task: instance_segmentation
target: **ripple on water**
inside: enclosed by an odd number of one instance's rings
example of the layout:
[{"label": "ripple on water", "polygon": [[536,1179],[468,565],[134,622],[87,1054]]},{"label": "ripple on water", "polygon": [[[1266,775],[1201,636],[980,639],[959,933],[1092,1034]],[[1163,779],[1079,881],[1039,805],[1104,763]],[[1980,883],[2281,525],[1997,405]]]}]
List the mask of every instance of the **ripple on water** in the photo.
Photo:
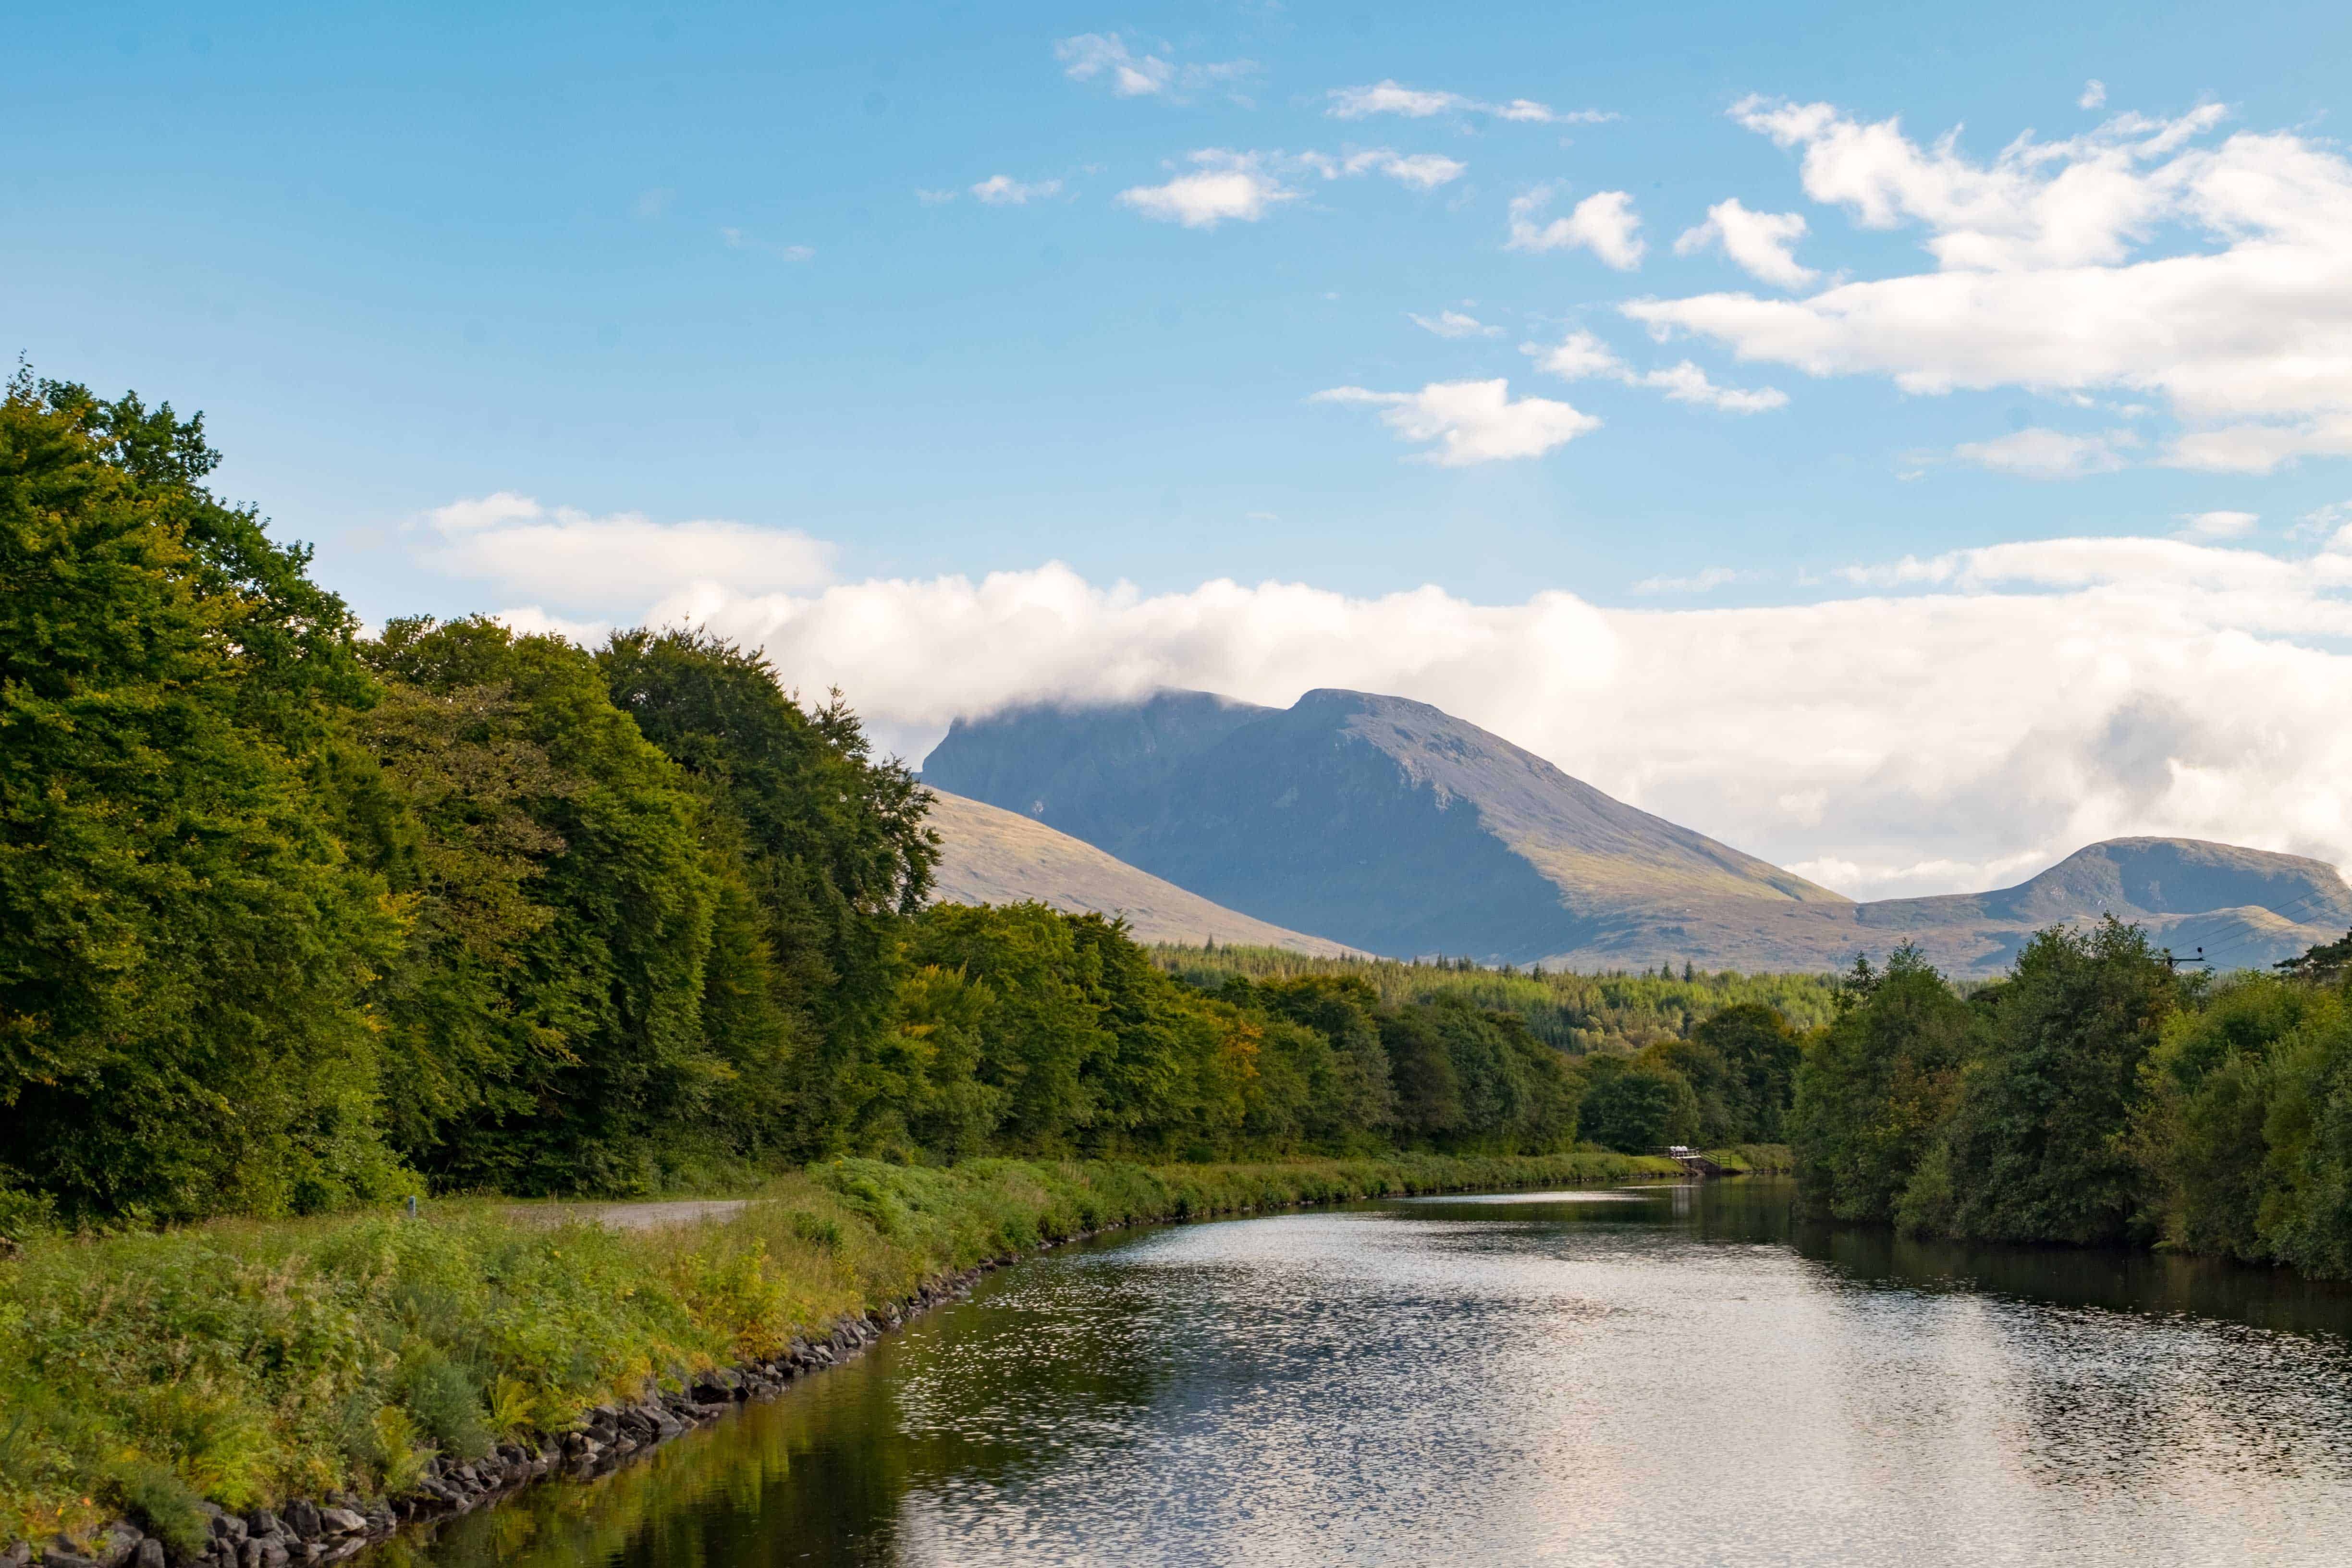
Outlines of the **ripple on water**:
[{"label": "ripple on water", "polygon": [[[2158,1284],[2130,1285],[2145,1299],[2083,1304],[2103,1287],[2079,1254],[2055,1255],[2041,1287],[2029,1255],[1850,1258],[1789,1228],[1777,1187],[1511,1195],[1509,1203],[1408,1203],[1168,1229],[1025,1263],[874,1352],[656,1460],[661,1473],[607,1495],[535,1500],[507,1524],[464,1521],[434,1553],[442,1564],[587,1561],[734,1568],[780,1562],[923,1565],[1697,1563],[1734,1564],[2341,1563],[2352,1526],[2352,1359],[2346,1338],[2163,1310]],[[2116,1257],[2109,1274],[2141,1281],[2145,1266]],[[1998,1275],[2000,1291],[1971,1287],[1972,1270]]]}]

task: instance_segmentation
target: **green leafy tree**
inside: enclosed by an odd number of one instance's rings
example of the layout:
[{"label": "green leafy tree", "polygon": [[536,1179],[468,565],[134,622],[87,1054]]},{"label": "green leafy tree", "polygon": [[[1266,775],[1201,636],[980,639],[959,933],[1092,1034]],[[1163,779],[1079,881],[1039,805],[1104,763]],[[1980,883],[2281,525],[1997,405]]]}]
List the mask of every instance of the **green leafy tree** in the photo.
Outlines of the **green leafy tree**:
[{"label": "green leafy tree", "polygon": [[2126,1135],[2143,1091],[2142,1068],[2181,994],[2171,969],[2139,929],[2109,919],[2089,933],[2057,928],[2040,932],[2021,953],[1985,1031],[1980,1058],[1969,1070],[1934,1165],[1922,1171],[1904,1206],[1906,1222],[1969,1237],[2086,1244],[2121,1239],[2138,1215],[2138,1169]]},{"label": "green leafy tree", "polygon": [[933,964],[913,969],[902,982],[896,1031],[877,1058],[880,1072],[877,1099],[887,1110],[874,1121],[870,1143],[952,1162],[990,1152],[1010,1097],[1007,1089],[982,1079],[987,1020],[997,998],[989,986]]},{"label": "green leafy tree", "polygon": [[1069,919],[1044,904],[1027,903],[999,907],[940,905],[924,911],[912,929],[908,955],[916,964],[933,966],[985,986],[994,1000],[979,1020],[982,1047],[977,1072],[981,1081],[1004,1097],[1000,1139],[1008,1149],[1037,1152],[1070,1152],[1095,1121],[1098,1105],[1088,1087],[1093,1065],[1114,1047],[1089,992],[1097,978],[1086,966]]},{"label": "green leafy tree", "polygon": [[[2184,1250],[2231,1255],[2248,1261],[2271,1261],[2273,1244],[2263,1219],[2280,1217],[2274,1198],[2294,1185],[2274,1165],[2270,1125],[2281,1104],[2301,1099],[2281,1079],[2281,1047],[2294,1066],[2308,1058],[2292,1048],[2310,1025],[2324,1037],[2341,1017],[2341,1000],[2333,992],[2270,976],[2247,976],[2221,984],[2203,1005],[2181,1009],[2168,1019],[2146,1068],[2145,1091],[2134,1115],[2133,1140],[2150,1177],[2148,1195],[2161,1239]],[[2306,1119],[2290,1112],[2279,1131],[2291,1136]]]},{"label": "green leafy tree", "polygon": [[2260,1197],[2255,1222],[2267,1259],[2326,1278],[2352,1278],[2352,999],[2341,984],[2311,997],[2305,1012],[2272,1048],[2267,1113],[2263,1125],[2267,1190]]},{"label": "green leafy tree", "polygon": [[705,1026],[719,887],[698,802],[682,773],[609,699],[603,675],[591,657],[557,637],[517,635],[484,618],[437,625],[428,620],[395,620],[366,652],[382,675],[436,698],[475,702],[484,724],[472,732],[478,744],[545,761],[543,775],[519,787],[529,820],[560,848],[539,861],[529,896],[550,912],[539,929],[515,942],[499,982],[511,1012],[528,1023],[531,1048],[507,1062],[500,1093],[439,1124],[428,1160],[445,1182],[520,1191],[643,1189],[708,1128],[713,1098],[736,1072]]},{"label": "green leafy tree", "polygon": [[806,711],[784,691],[765,658],[698,631],[618,633],[596,657],[613,701],[697,783],[711,819],[725,819],[743,880],[764,923],[761,938],[773,981],[772,1002],[793,1038],[791,1106],[776,1134],[783,1149],[808,1157],[848,1147],[880,1110],[868,1065],[895,1026],[892,1012],[903,970],[901,925],[928,898],[939,842],[922,822],[929,797],[903,765],[874,760],[859,723],[835,692],[826,705]]},{"label": "green leafy tree", "polygon": [[[1802,1040],[1775,1008],[1749,1002],[1722,1008],[1692,1030],[1691,1044],[1712,1054],[1722,1064],[1723,1079],[1715,1091],[1724,1105],[1730,1129],[1727,1142],[1780,1142],[1784,1140],[1788,1117],[1793,1102],[1796,1073],[1802,1056]],[[1696,1088],[1700,1076],[1685,1068]],[[1709,1090],[1700,1089],[1703,1101]]]},{"label": "green leafy tree", "polygon": [[1381,1044],[1391,1068],[1395,1121],[1403,1142],[1444,1142],[1465,1128],[1465,1111],[1461,1080],[1446,1044],[1427,1007],[1413,1007],[1382,1016],[1380,1021]]},{"label": "green leafy tree", "polygon": [[1361,978],[1348,975],[1309,974],[1274,981],[1255,988],[1259,1004],[1275,1016],[1312,1030],[1329,1044],[1331,1075],[1327,1086],[1316,1090],[1306,1121],[1308,1135],[1328,1148],[1361,1147],[1385,1131],[1395,1117],[1397,1102],[1387,1050],[1383,1046],[1378,993]]},{"label": "green leafy tree", "polygon": [[223,506],[202,483],[218,461],[195,418],[19,374],[0,402],[0,1164],[6,1181],[51,1195],[66,1216],[323,1209],[401,1181],[377,1134],[375,1057],[362,997],[374,970],[397,950],[401,923],[380,882],[347,861],[308,784],[307,771],[335,726],[375,700],[376,688],[353,656],[352,620],[341,602],[309,581],[307,552],[273,542],[254,512]]},{"label": "green leafy tree", "polygon": [[1586,1084],[1580,1105],[1580,1131],[1584,1138],[1621,1152],[1653,1152],[1670,1144],[1688,1142],[1697,1135],[1698,1105],[1689,1082],[1671,1068],[1654,1060],[1596,1058],[1586,1063]]},{"label": "green leafy tree", "polygon": [[1846,983],[1843,1011],[1810,1042],[1799,1068],[1790,1130],[1801,1179],[1810,1200],[1839,1218],[1889,1220],[1951,1109],[1976,1026],[1976,1016],[1916,949],[1906,946],[1891,954],[1883,975],[1860,958]]},{"label": "green leafy tree", "polygon": [[514,1119],[531,1114],[540,1074],[568,1057],[567,1026],[589,1005],[562,983],[525,984],[529,943],[552,925],[559,912],[533,890],[564,841],[533,814],[569,784],[523,730],[524,716],[504,683],[465,686],[442,695],[394,682],[381,703],[353,722],[348,739],[327,750],[312,776],[350,855],[382,877],[407,923],[406,942],[382,964],[369,995],[378,1026],[384,1115],[393,1144],[422,1169],[438,1172],[445,1164],[444,1132],[478,1118]]}]

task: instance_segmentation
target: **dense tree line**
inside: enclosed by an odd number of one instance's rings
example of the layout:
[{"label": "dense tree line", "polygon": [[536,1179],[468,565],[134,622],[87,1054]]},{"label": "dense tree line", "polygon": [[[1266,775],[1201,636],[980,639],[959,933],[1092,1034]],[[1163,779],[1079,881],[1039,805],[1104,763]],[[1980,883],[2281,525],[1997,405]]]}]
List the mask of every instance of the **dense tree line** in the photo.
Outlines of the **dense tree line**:
[{"label": "dense tree line", "polygon": [[0,406],[0,1200],[47,1204],[67,1218],[314,1211],[415,1189],[636,1192],[699,1170],[769,1167],[852,1152],[935,1162],[992,1152],[1185,1158],[1405,1147],[1494,1153],[1790,1141],[1808,1193],[1832,1214],[1982,1238],[2157,1242],[2352,1274],[2352,937],[2264,977],[2179,975],[2132,927],[2042,932],[2001,981],[1963,996],[1911,951],[1844,979],[1682,974],[1595,977],[1138,947],[1118,921],[1044,908],[929,906],[937,847],[913,776],[876,756],[841,700],[803,707],[760,657],[692,630],[622,632],[593,651],[481,619],[394,621],[370,637],[253,513],[216,500],[201,421],[19,374]]},{"label": "dense tree line", "polygon": [[1787,973],[1749,973],[1661,965],[1661,970],[1592,973],[1512,966],[1481,967],[1463,958],[1414,961],[1366,957],[1317,957],[1272,947],[1162,945],[1154,953],[1162,965],[1196,984],[1213,987],[1233,973],[1255,980],[1312,974],[1348,974],[1365,981],[1388,1005],[1402,1005],[1434,995],[1456,995],[1481,1008],[1515,1014],[1540,1039],[1573,1056],[1631,1054],[1667,1041],[1687,1038],[1696,1026],[1720,1010],[1743,1005],[1768,1007],[1801,1032],[1809,1032],[1833,1017],[1840,986],[1835,975]]},{"label": "dense tree line", "polygon": [[1897,952],[1881,973],[1860,964],[1845,984],[1843,1010],[1807,1049],[1800,1072],[1791,1134],[1808,1191],[1835,1216],[1890,1221],[1924,1232],[1998,1240],[2158,1244],[2333,1276],[2352,1276],[2352,935],[2264,974],[2180,973],[2137,929],[2110,921],[2094,930],[2043,931],[2020,955],[2007,977],[1962,999],[1916,952]]},{"label": "dense tree line", "polygon": [[936,849],[919,786],[901,765],[877,759],[840,699],[803,707],[760,657],[689,630],[622,632],[593,650],[478,619],[394,621],[371,637],[254,513],[215,498],[202,421],[19,374],[0,414],[0,1185],[75,1218],[314,1211],[410,1190],[634,1191],[703,1170],[863,1152],[937,1161],[992,1152],[1180,1157],[1393,1147],[1517,1153],[1752,1131],[1759,1068],[1702,1030],[1595,1073],[1536,1035],[1528,1014],[1464,990],[1400,998],[1360,974],[1174,975],[1110,921],[1038,907],[927,907]]}]

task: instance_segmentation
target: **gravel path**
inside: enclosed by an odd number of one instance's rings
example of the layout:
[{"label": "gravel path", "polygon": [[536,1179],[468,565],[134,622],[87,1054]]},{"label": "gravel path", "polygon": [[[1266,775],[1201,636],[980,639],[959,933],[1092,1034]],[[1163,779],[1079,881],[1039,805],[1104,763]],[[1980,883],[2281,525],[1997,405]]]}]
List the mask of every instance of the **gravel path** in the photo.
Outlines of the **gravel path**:
[{"label": "gravel path", "polygon": [[557,1204],[517,1208],[511,1211],[519,1216],[551,1225],[576,1222],[594,1223],[614,1229],[635,1230],[663,1228],[705,1221],[731,1218],[745,1209],[750,1200],[733,1199],[598,1204]]}]

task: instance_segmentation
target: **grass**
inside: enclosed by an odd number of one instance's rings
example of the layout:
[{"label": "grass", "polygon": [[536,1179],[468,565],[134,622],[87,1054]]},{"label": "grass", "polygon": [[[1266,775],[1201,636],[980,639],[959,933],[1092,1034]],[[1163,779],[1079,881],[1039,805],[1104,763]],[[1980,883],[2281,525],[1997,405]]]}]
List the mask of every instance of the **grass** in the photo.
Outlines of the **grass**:
[{"label": "grass", "polygon": [[513,1434],[562,1430],[589,1407],[773,1352],[840,1320],[908,1297],[924,1280],[1087,1230],[1297,1204],[1424,1193],[1618,1181],[1676,1174],[1664,1160],[1588,1152],[1526,1158],[1416,1156],[1168,1167],[986,1159],[944,1169],[844,1160],[771,1181],[736,1218],[660,1230],[618,1232],[483,1199],[430,1203],[415,1221],[389,1212],[280,1222],[221,1221],[160,1233],[33,1237],[0,1268],[0,1542],[87,1536],[118,1516],[180,1543],[200,1531],[199,1500],[241,1510],[341,1490],[367,1497],[402,1491],[436,1452],[470,1458]]}]

